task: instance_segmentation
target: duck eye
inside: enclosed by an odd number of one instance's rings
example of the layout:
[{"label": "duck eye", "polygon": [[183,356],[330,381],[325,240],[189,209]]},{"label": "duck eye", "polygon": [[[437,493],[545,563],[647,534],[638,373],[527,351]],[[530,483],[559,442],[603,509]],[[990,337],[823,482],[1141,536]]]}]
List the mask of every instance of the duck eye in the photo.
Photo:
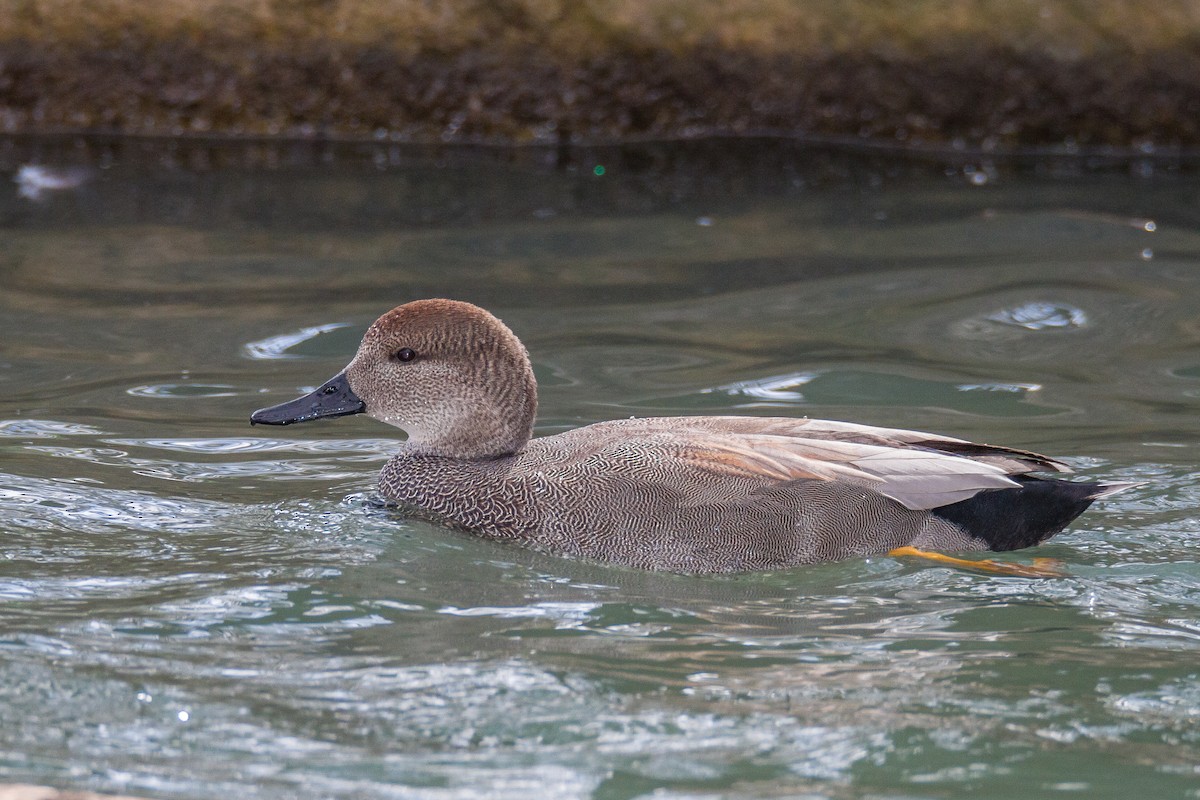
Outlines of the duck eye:
[{"label": "duck eye", "polygon": [[404,362],[412,361],[417,355],[415,351],[407,347],[399,349],[395,354],[395,358],[399,361]]}]

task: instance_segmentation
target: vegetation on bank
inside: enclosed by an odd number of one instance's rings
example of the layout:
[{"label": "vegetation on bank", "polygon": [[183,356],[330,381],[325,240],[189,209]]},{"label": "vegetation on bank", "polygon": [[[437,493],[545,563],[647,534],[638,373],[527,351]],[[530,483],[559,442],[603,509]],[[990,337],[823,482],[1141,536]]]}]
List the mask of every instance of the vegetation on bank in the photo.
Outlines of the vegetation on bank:
[{"label": "vegetation on bank", "polygon": [[149,134],[208,133],[392,138],[419,141],[592,142],[645,138],[758,133],[974,146],[1200,146],[1200,1],[1165,0],[1150,7],[1130,0],[474,0],[55,0],[0,0],[0,131],[92,130]]}]

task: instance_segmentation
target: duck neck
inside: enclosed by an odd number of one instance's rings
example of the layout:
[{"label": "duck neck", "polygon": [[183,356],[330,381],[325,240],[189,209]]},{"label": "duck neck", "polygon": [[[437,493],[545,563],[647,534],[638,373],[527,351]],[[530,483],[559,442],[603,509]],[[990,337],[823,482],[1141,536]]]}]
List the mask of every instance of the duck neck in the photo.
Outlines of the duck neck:
[{"label": "duck neck", "polygon": [[513,454],[522,449],[532,436],[532,416],[526,422],[504,417],[502,414],[476,406],[460,417],[457,424],[453,424],[453,417],[448,417],[445,421],[451,424],[442,430],[425,435],[410,436],[410,446],[413,451],[430,455],[463,460],[489,459]]},{"label": "duck neck", "polygon": [[537,404],[536,385],[530,368],[526,379],[516,384],[484,384],[483,391],[469,394],[437,409],[438,423],[427,430],[410,430],[410,452],[467,460],[489,459],[513,454],[521,450],[532,436]]}]

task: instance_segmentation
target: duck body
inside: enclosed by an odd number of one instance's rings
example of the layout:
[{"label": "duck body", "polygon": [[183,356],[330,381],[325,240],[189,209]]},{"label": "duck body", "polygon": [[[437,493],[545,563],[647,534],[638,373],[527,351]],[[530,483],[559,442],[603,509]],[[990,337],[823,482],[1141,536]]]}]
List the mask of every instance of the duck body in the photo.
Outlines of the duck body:
[{"label": "duck body", "polygon": [[[828,433],[825,421],[728,417],[675,417],[616,420],[532,440],[517,454],[479,460],[446,458],[403,447],[382,470],[378,484],[381,494],[409,514],[492,539],[514,541],[551,552],[618,563],[637,568],[693,573],[717,573],[774,569],[881,554],[902,546],[941,551],[1018,549],[1041,543],[1082,513],[1105,485],[1021,478],[1012,488],[987,489],[968,498],[929,509],[912,508],[859,482],[793,476],[782,463],[762,464],[738,456],[733,446],[744,438],[757,445],[768,435],[799,452],[817,442],[850,444],[846,423],[836,423],[840,440],[808,438]],[[890,433],[915,434],[873,428],[867,439]],[[779,431],[803,431],[807,436],[783,436]]]},{"label": "duck body", "polygon": [[906,546],[935,551],[1008,550],[1036,545],[1063,529],[1094,501],[1127,486],[1036,478],[1030,472],[1069,472],[1063,463],[1034,453],[919,432],[823,420],[753,417],[659,417],[602,422],[552,436],[531,438],[537,393],[527,355],[514,334],[484,310],[456,301],[430,300],[400,306],[374,323],[348,369],[309,395],[254,413],[252,422],[276,425],[362,412],[407,429],[410,438],[380,472],[379,492],[406,513],[488,538],[516,542],[551,552],[649,569],[693,573],[719,573],[782,568],[885,553]]}]

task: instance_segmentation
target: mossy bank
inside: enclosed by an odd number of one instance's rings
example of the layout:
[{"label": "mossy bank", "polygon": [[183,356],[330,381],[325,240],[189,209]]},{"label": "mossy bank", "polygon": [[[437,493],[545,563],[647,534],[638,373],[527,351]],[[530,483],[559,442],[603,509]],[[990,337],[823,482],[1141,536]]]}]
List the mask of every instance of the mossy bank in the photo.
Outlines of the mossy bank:
[{"label": "mossy bank", "polygon": [[1129,0],[907,0],[608,0],[163,0],[152,4],[125,0],[0,0],[0,132],[95,131],[154,135],[211,134],[393,139],[407,141],[592,142],[737,134],[763,134],[919,145],[995,148],[1057,147],[1200,148],[1200,1],[1164,0],[1151,8]]}]

